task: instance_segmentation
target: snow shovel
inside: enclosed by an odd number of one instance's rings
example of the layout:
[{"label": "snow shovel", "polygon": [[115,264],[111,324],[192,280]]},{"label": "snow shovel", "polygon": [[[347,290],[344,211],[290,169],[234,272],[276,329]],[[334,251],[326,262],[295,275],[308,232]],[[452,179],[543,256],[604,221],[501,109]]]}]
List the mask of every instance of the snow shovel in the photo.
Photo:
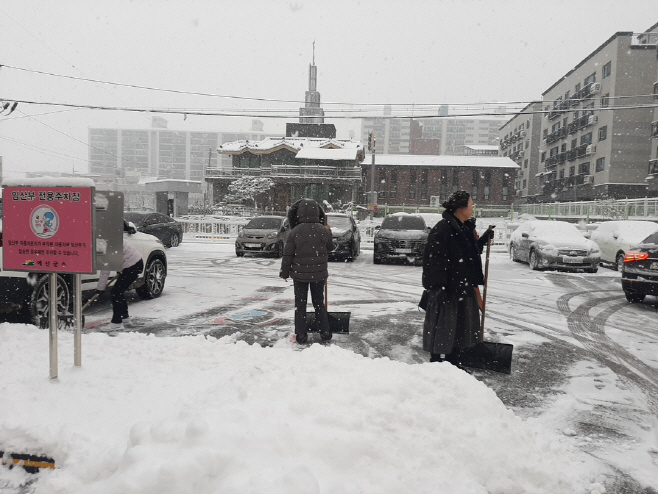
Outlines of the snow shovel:
[{"label": "snow shovel", "polygon": [[[74,328],[75,322],[73,313],[62,316],[65,327]],[[81,311],[82,313],[86,309],[98,299],[100,295],[99,294],[95,294],[82,306]],[[106,288],[109,288],[118,278],[120,274],[117,274],[107,283]],[[81,327],[84,328],[85,324],[85,319],[83,314],[81,323]]]},{"label": "snow shovel", "polygon": [[490,235],[487,240],[487,246],[484,281],[484,285],[480,333],[480,342],[474,346],[467,349],[462,350],[460,354],[461,361],[461,365],[474,368],[494,371],[509,374],[511,373],[511,368],[513,345],[509,344],[490,342],[484,342],[484,329],[486,306],[487,287],[491,237]]},{"label": "snow shovel", "polygon": [[[333,334],[349,334],[349,321],[351,313],[349,312],[328,312],[328,284],[326,279],[325,281],[325,309],[327,309],[328,320],[330,329]],[[306,314],[307,332],[319,332],[316,321],[315,312],[307,312]]]}]

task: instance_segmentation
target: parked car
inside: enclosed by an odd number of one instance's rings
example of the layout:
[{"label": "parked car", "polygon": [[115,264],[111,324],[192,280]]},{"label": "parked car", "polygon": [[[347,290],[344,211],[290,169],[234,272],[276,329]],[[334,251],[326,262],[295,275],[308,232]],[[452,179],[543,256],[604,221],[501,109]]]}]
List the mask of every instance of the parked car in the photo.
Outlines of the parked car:
[{"label": "parked car", "polygon": [[632,246],[638,244],[649,235],[658,231],[658,223],[650,221],[614,220],[601,223],[591,234],[591,239],[596,242],[601,250],[601,262],[613,265],[615,269],[620,270],[624,264],[625,254]]},{"label": "parked car", "polygon": [[567,222],[561,221],[533,220],[522,223],[510,236],[510,255],[513,260],[519,262],[527,262],[533,270],[548,268],[566,270],[576,270],[580,269],[593,273],[597,272],[600,259],[600,251],[598,245],[591,240],[585,238],[575,225]]},{"label": "parked car", "polygon": [[[42,327],[48,324],[49,312],[49,274],[43,273],[8,271],[2,270],[2,231],[0,222],[0,313],[7,314],[15,313],[20,322],[29,323]],[[124,239],[133,245],[141,253],[145,268],[131,288],[136,290],[139,297],[145,299],[157,298],[162,294],[167,274],[167,261],[164,245],[157,237],[139,232],[130,234],[124,232]],[[57,310],[59,315],[70,314],[73,309],[73,275],[57,274]],[[93,274],[82,274],[81,279],[83,298],[92,295],[96,288],[100,272]],[[111,273],[111,278],[116,273]]]},{"label": "parked car", "polygon": [[355,221],[351,215],[340,213],[326,213],[326,220],[331,229],[333,240],[336,248],[328,254],[330,260],[336,259],[353,261],[360,254],[360,232]]},{"label": "parked car", "polygon": [[646,295],[658,296],[658,230],[644,239],[637,245],[631,247],[625,254],[625,258],[622,267],[622,287],[626,297],[629,302],[636,303],[642,302]]},{"label": "parked car", "polygon": [[124,219],[133,223],[139,232],[155,236],[160,239],[165,246],[170,247],[176,247],[183,241],[183,228],[181,223],[164,214],[155,212],[141,212],[131,211],[124,213]]},{"label": "parked car", "polygon": [[395,213],[386,217],[376,231],[374,238],[374,247],[373,264],[379,264],[383,261],[396,260],[404,260],[421,266],[424,252],[430,227],[427,226],[423,218],[419,215],[404,213]]},{"label": "parked car", "polygon": [[283,216],[259,216],[250,220],[239,233],[235,243],[235,249],[237,257],[242,257],[246,253],[255,253],[272,254],[276,257],[281,257],[283,254],[283,249],[290,230],[288,219]]}]

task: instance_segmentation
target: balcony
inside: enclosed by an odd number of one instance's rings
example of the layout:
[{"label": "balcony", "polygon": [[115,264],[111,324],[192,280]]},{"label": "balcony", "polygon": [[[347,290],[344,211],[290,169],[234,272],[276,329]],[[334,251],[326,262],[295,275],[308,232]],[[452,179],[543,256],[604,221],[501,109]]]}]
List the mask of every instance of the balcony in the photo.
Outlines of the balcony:
[{"label": "balcony", "polygon": [[654,174],[658,174],[658,159],[654,159],[649,161],[649,165],[648,172],[650,175]]},{"label": "balcony", "polygon": [[275,178],[327,178],[348,180],[352,181],[357,180],[361,180],[361,167],[347,167],[347,168],[328,166],[300,166],[274,165],[270,167],[254,168],[210,168],[206,169],[205,178],[223,178],[227,179],[238,178],[245,176],[251,176]]},{"label": "balcony", "polygon": [[574,161],[577,157],[577,150],[578,149],[574,148],[569,150],[568,149],[566,159],[569,161]]}]

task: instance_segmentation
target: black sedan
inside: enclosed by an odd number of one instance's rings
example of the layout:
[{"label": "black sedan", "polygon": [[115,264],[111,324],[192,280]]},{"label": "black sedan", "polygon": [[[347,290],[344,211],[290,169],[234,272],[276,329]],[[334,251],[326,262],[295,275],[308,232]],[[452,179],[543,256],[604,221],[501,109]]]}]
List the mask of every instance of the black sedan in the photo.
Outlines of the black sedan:
[{"label": "black sedan", "polygon": [[326,221],[331,230],[335,248],[329,255],[329,259],[344,260],[352,261],[360,254],[360,241],[361,243],[360,233],[355,221],[350,215],[341,213],[326,213]]},{"label": "black sedan", "polygon": [[124,212],[124,219],[133,223],[138,231],[155,236],[160,239],[165,246],[170,247],[177,247],[183,239],[183,229],[182,224],[166,215],[161,213],[153,212],[138,212],[132,211],[130,212]]},{"label": "black sedan", "polygon": [[646,295],[658,296],[658,232],[650,235],[643,240],[641,244],[633,247],[625,253],[624,262],[622,268],[622,276],[621,280],[623,289],[626,297],[629,302],[636,303],[642,302]]}]

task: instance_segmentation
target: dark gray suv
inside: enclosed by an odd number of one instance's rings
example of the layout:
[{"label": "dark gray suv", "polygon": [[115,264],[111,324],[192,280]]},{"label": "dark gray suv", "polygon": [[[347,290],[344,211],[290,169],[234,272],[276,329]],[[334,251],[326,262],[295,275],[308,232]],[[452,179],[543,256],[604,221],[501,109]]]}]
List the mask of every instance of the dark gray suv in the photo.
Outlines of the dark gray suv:
[{"label": "dark gray suv", "polygon": [[384,219],[380,227],[376,227],[377,230],[374,237],[374,249],[373,264],[379,264],[383,261],[398,260],[408,261],[418,266],[422,265],[424,251],[430,229],[421,216],[407,213],[394,213]]}]

